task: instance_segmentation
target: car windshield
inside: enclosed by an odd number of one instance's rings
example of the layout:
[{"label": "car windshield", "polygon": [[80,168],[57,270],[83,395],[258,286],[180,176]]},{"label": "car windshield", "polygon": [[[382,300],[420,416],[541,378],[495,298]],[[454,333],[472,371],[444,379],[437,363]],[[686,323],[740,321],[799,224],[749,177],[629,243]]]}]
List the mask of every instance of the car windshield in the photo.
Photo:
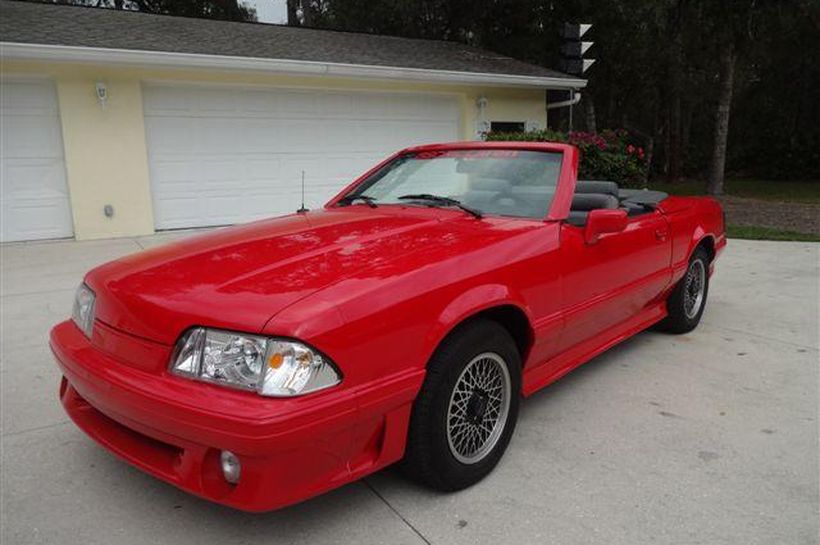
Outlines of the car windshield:
[{"label": "car windshield", "polygon": [[344,204],[349,204],[359,199],[372,205],[407,203],[431,206],[448,206],[461,205],[481,214],[498,215],[540,219],[545,217],[555,192],[561,167],[562,153],[504,149],[467,149],[417,152],[400,156],[367,178],[342,199]]}]

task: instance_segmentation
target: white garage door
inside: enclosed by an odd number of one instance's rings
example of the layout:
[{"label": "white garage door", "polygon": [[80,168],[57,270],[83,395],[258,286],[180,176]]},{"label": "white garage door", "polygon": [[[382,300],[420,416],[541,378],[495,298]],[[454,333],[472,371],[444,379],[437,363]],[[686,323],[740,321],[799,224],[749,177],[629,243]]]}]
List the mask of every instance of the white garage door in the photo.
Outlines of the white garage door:
[{"label": "white garage door", "polygon": [[0,128],[2,132],[0,139],[0,225],[0,242],[67,237],[73,234],[71,214],[65,176],[61,128],[55,88],[50,81],[14,81],[0,82]]},{"label": "white garage door", "polygon": [[255,88],[147,85],[144,90],[146,127],[156,227],[161,229],[230,224],[293,212],[299,207],[301,171],[305,170],[306,202],[309,208],[319,207],[354,178],[391,153],[407,145],[455,140],[459,133],[459,106],[455,97],[444,95],[400,94]]}]

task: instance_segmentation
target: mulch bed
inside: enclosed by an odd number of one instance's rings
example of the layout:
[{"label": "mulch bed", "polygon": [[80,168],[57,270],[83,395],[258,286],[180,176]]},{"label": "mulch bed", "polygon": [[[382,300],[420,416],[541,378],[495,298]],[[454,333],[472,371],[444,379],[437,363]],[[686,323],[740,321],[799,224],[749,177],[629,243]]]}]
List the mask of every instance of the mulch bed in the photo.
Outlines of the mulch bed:
[{"label": "mulch bed", "polygon": [[756,226],[796,232],[820,235],[820,204],[779,202],[728,196],[723,196],[719,198],[726,212],[728,225],[755,227]]}]

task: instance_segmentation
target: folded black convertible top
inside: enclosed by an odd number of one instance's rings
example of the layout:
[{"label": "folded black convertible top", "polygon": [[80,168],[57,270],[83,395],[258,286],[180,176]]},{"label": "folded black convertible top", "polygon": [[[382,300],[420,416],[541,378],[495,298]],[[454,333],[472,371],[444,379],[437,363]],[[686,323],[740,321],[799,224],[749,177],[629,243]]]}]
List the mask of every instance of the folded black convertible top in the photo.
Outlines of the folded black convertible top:
[{"label": "folded black convertible top", "polygon": [[660,191],[645,189],[620,189],[618,197],[621,202],[654,207],[669,196],[668,193]]}]

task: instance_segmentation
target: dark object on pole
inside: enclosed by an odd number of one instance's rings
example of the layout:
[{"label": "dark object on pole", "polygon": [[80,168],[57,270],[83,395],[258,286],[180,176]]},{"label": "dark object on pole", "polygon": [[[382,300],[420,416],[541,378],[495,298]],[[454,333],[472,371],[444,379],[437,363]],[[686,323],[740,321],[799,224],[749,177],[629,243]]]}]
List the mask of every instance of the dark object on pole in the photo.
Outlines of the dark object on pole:
[{"label": "dark object on pole", "polygon": [[565,23],[560,32],[562,42],[560,50],[561,54],[560,68],[565,72],[574,75],[582,75],[595,61],[595,59],[587,59],[583,56],[595,42],[589,41],[582,41],[581,39],[589,30],[593,26],[590,24],[581,24]]}]

